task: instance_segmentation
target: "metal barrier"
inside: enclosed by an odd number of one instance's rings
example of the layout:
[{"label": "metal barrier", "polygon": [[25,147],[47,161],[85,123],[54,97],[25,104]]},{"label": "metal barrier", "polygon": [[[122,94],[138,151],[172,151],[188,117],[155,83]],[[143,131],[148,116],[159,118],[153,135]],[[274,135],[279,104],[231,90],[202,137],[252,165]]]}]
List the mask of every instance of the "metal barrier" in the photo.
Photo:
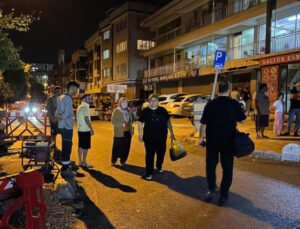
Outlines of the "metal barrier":
[{"label": "metal barrier", "polygon": [[[6,115],[6,135],[7,133],[10,137],[14,137],[17,140],[22,140],[28,138],[28,136],[32,137],[34,136],[37,138],[45,138],[49,139],[50,134],[47,135],[47,131],[50,127],[47,123],[47,112],[34,112],[36,113],[28,112],[7,112]],[[33,133],[32,129],[30,129],[30,125],[31,125],[39,132],[40,136],[35,136]],[[17,130],[23,128],[21,132],[17,134]],[[37,120],[38,124],[35,124],[32,119]],[[40,126],[38,125],[39,123],[42,127],[38,127]],[[29,135],[24,134],[27,132]],[[14,128],[13,125],[17,125]]]},{"label": "metal barrier", "polygon": [[0,228],[14,229],[14,227],[9,224],[9,220],[13,213],[19,206],[24,205],[26,221],[26,228],[31,229],[35,229],[46,228],[46,204],[44,203],[43,188],[44,179],[42,175],[38,171],[30,170],[26,172],[22,172],[19,174],[0,178],[0,194],[6,194],[10,192],[13,192],[17,189],[21,190],[22,196],[16,199],[6,210],[0,220]]}]

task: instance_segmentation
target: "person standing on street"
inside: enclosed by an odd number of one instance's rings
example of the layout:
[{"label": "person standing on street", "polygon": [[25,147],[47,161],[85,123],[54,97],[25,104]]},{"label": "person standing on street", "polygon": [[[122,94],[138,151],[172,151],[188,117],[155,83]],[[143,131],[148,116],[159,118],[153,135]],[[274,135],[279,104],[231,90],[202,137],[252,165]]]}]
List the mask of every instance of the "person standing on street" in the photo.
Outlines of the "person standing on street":
[{"label": "person standing on street", "polygon": [[278,136],[282,135],[283,124],[284,116],[284,112],[283,99],[284,95],[283,93],[279,93],[277,97],[277,99],[273,104],[274,109],[275,107],[275,114],[273,130],[276,136]]},{"label": "person standing on street", "polygon": [[288,124],[288,128],[287,132],[282,135],[286,136],[290,135],[290,133],[294,117],[296,114],[296,121],[294,133],[294,136],[298,136],[298,131],[300,123],[300,82],[297,82],[295,86],[291,91],[290,102],[290,108]]},{"label": "person standing on street", "polygon": [[267,89],[267,84],[263,83],[262,83],[259,88],[259,89],[256,94],[255,101],[255,106],[258,114],[257,115],[257,127],[258,125],[257,139],[266,138],[270,138],[266,136],[265,137],[264,132],[265,128],[269,126],[269,112],[270,102],[269,98],[267,94],[268,88]]},{"label": "person standing on street", "polygon": [[128,100],[125,98],[121,98],[119,101],[119,106],[113,111],[112,118],[112,122],[114,126],[114,135],[111,164],[112,163],[113,167],[117,161],[118,158],[120,158],[120,162],[122,166],[125,165],[129,154],[131,143],[131,139],[134,133],[133,127],[132,125],[134,120],[133,113],[129,108],[128,110]]},{"label": "person standing on street", "polygon": [[231,93],[231,98],[237,101],[239,101],[240,97],[240,94],[236,86]]},{"label": "person standing on street", "polygon": [[79,166],[83,167],[84,168],[92,168],[93,166],[87,164],[87,157],[88,151],[91,147],[91,136],[95,135],[94,134],[94,131],[92,127],[90,114],[89,107],[92,101],[92,99],[91,95],[86,94],[82,97],[82,101],[81,105],[77,108],[76,117],[78,128],[78,150]]},{"label": "person standing on street", "polygon": [[237,129],[237,122],[243,123],[246,121],[246,117],[240,105],[237,101],[230,98],[230,84],[227,82],[219,82],[219,96],[206,105],[201,120],[199,146],[205,146],[204,141],[204,134],[206,131],[206,170],[208,189],[205,200],[208,202],[212,201],[213,195],[216,190],[216,167],[219,161],[219,153],[223,170],[223,174],[220,191],[220,197],[218,202],[221,206],[226,203],[229,197],[229,190],[232,183],[233,169],[234,155],[235,151],[234,146],[234,141]]},{"label": "person standing on street", "polygon": [[57,109],[59,97],[61,94],[61,87],[57,86],[55,86],[53,90],[53,91],[47,100],[46,109],[47,109],[47,113],[49,118],[51,133],[52,140],[54,141],[54,146],[55,152],[57,151],[56,142],[56,137],[59,131],[58,126],[58,121],[56,120],[55,113]]},{"label": "person standing on street", "polygon": [[242,95],[244,102],[245,100],[246,106],[246,113],[248,117],[250,113],[251,103],[251,94],[248,88],[245,88],[243,91]]},{"label": "person standing on street", "polygon": [[163,170],[162,167],[166,150],[166,145],[168,130],[169,129],[171,137],[171,141],[175,139],[169,115],[165,108],[158,106],[158,96],[154,94],[149,96],[149,106],[143,109],[140,117],[139,124],[139,139],[141,142],[144,141],[146,153],[146,171],[145,180],[152,180],[153,173],[154,169],[154,157],[156,152],[157,157],[156,166],[158,172],[162,174]]},{"label": "person standing on street", "polygon": [[59,98],[58,108],[56,112],[56,116],[58,120],[58,126],[61,134],[62,140],[62,154],[61,152],[62,164],[61,173],[63,177],[72,176],[74,175],[69,167],[70,163],[70,157],[72,150],[73,125],[73,109],[72,102],[73,104],[72,96],[76,95],[79,87],[78,83],[74,81],[70,81],[67,85],[67,93],[63,95],[62,94]]}]

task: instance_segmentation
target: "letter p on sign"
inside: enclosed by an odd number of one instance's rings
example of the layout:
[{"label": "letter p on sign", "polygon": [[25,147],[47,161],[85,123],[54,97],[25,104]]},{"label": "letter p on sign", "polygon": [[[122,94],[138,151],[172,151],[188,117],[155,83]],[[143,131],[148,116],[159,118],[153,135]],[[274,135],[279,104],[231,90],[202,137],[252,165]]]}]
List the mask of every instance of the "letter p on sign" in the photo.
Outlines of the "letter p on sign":
[{"label": "letter p on sign", "polygon": [[226,58],[226,51],[216,50],[213,64],[213,68],[218,69],[224,69]]}]

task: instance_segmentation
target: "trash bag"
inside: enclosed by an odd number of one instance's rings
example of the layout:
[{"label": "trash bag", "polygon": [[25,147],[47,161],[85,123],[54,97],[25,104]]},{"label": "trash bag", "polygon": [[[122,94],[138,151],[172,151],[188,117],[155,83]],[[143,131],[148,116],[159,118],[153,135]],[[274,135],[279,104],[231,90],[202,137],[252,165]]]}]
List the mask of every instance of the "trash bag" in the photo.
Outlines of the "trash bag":
[{"label": "trash bag", "polygon": [[187,155],[186,151],[184,147],[178,140],[175,140],[171,142],[171,147],[169,151],[170,153],[170,157],[172,161],[175,161],[180,159],[186,156]]},{"label": "trash bag", "polygon": [[249,155],[253,152],[255,148],[255,144],[254,143],[250,138],[248,133],[245,133],[237,131],[236,136],[234,142],[235,152],[235,156],[238,158],[243,157]]}]

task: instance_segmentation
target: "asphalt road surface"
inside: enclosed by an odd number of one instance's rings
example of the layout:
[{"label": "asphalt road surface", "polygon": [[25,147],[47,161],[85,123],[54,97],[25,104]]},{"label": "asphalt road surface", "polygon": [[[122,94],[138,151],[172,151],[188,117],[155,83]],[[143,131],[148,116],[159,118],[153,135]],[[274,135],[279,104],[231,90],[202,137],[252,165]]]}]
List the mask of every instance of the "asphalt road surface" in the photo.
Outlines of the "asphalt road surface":
[{"label": "asphalt road surface", "polygon": [[[145,157],[144,145],[138,141],[137,129],[132,141],[131,151],[126,166],[120,166],[112,167],[110,163],[113,135],[111,123],[102,121],[92,121],[96,133],[92,140],[92,147],[88,156],[88,163],[94,165],[93,169],[87,170],[79,169],[77,180],[85,201],[83,214],[76,221],[76,228],[87,228],[92,229],[99,228],[154,229],[185,228],[189,229],[208,228],[278,228],[282,229],[289,228],[293,229],[300,228],[300,164],[285,163],[257,160],[249,158],[235,160],[234,177],[228,204],[220,208],[217,204],[218,195],[211,204],[202,201],[206,191],[205,168],[205,150],[200,148],[195,144],[182,141],[191,133],[192,127],[186,119],[173,119],[174,131],[176,136],[185,146],[189,156],[175,162],[171,161],[167,152],[163,168],[165,172],[161,174],[155,174],[152,182],[140,178],[144,175]],[[77,162],[77,134],[75,128],[74,135],[72,159]],[[217,171],[217,184],[220,183],[221,169],[219,164]],[[6,165],[12,171],[15,165]],[[168,149],[170,143],[168,138]]]}]

